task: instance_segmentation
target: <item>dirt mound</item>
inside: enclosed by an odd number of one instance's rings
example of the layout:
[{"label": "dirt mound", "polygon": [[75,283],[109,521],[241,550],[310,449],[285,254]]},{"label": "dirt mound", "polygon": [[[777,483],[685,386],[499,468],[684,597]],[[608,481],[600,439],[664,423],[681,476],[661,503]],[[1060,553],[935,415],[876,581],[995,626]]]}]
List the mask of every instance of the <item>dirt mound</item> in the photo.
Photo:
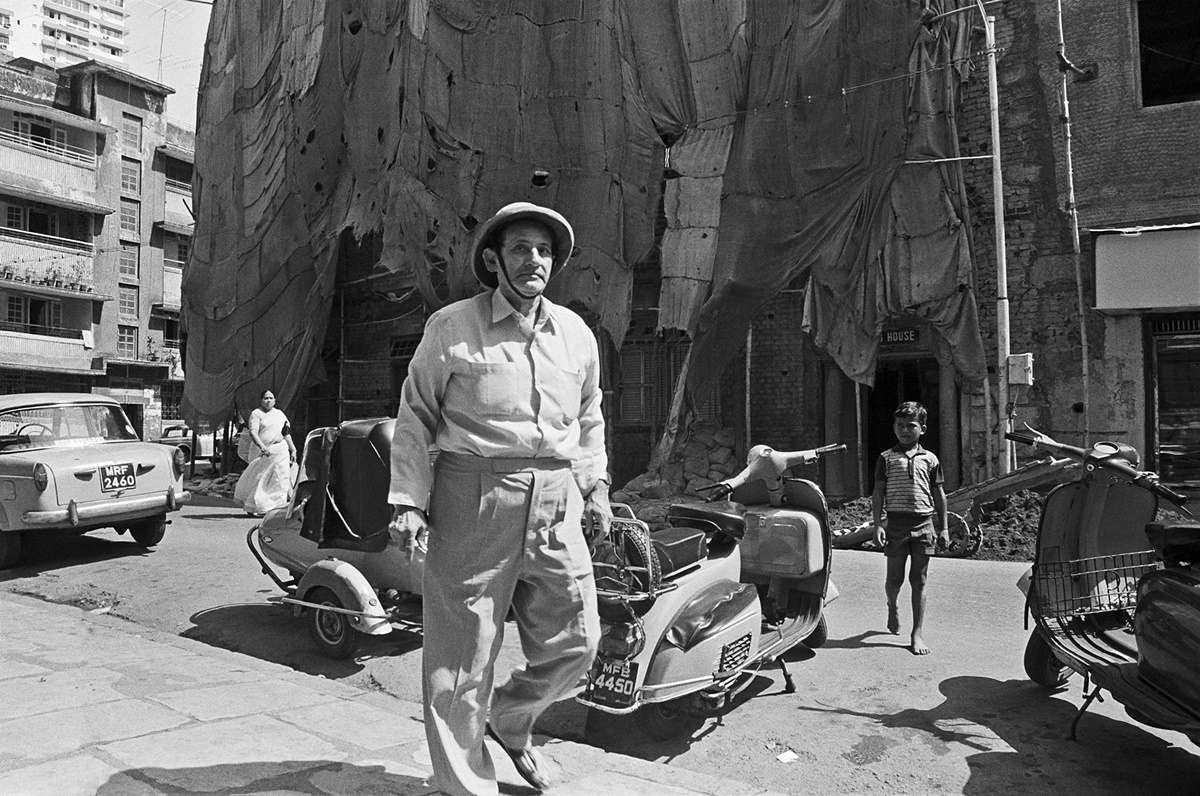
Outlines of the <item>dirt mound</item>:
[{"label": "dirt mound", "polygon": [[[971,557],[986,560],[1019,561],[1033,561],[1042,496],[1033,491],[1022,491],[982,506],[978,525],[982,535],[982,543],[979,550]],[[834,533],[855,528],[872,519],[871,498],[859,498],[830,508],[830,525]]]}]

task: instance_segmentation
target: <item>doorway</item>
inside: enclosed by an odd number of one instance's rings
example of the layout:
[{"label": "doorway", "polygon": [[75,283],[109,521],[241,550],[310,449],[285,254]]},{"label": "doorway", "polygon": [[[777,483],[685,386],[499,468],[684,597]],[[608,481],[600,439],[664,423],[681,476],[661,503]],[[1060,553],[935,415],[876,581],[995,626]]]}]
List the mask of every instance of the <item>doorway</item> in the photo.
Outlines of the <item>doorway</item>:
[{"label": "doorway", "polygon": [[893,432],[893,413],[899,404],[906,401],[916,401],[924,405],[929,414],[925,432],[920,441],[922,446],[940,457],[941,451],[939,404],[940,370],[938,362],[933,357],[904,360],[881,360],[877,366],[874,386],[866,391],[865,404],[865,449],[864,463],[867,468],[865,482],[871,490],[874,486],[874,469],[877,456],[896,442]]}]

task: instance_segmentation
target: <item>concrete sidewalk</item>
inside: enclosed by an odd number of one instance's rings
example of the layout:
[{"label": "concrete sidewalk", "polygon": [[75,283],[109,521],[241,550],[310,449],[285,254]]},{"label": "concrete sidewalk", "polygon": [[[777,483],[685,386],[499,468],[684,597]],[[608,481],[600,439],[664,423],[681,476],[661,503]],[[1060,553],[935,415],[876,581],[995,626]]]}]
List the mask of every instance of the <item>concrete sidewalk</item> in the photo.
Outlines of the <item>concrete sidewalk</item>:
[{"label": "concrete sidewalk", "polygon": [[[99,614],[0,592],[0,794],[7,796],[149,796],[153,794],[254,794],[315,796],[437,793],[429,784],[430,768],[419,704],[355,688]],[[551,764],[555,782],[548,794],[647,796],[767,796],[767,792],[744,784],[540,736],[534,740]],[[493,746],[503,794],[534,794],[503,755]]]}]

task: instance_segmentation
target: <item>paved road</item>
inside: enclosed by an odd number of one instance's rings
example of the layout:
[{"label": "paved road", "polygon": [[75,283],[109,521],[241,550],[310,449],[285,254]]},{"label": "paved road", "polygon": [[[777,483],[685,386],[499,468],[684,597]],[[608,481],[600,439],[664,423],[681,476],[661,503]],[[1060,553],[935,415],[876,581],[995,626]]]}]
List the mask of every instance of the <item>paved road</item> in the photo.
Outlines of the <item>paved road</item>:
[{"label": "paved road", "polygon": [[[610,749],[699,771],[726,775],[779,792],[837,794],[1018,794],[1052,792],[1059,794],[1189,793],[1200,778],[1199,751],[1178,734],[1155,731],[1129,721],[1111,700],[1093,707],[1081,722],[1078,742],[1064,739],[1081,692],[1078,680],[1061,694],[1049,695],[1025,679],[1020,665],[1024,641],[1020,596],[1014,585],[1023,565],[937,559],[931,572],[928,641],[935,652],[918,658],[903,648],[906,638],[883,634],[882,556],[856,551],[836,551],[834,566],[841,597],[829,608],[830,642],[813,659],[791,665],[798,693],[785,695],[777,671],[765,672],[750,689],[746,701],[720,720],[703,723],[691,737],[663,743],[651,743],[633,728],[599,721],[590,728]],[[148,554],[109,531],[33,545],[31,561],[0,576],[0,588],[110,611],[135,622],[318,675],[414,699],[419,693],[420,626],[366,643],[358,660],[332,663],[314,654],[302,623],[269,598],[278,594],[246,550],[243,536],[254,522],[219,500],[201,500],[177,517],[160,549]],[[576,703],[564,701],[550,710],[539,729],[569,740],[583,740],[588,716]]]}]

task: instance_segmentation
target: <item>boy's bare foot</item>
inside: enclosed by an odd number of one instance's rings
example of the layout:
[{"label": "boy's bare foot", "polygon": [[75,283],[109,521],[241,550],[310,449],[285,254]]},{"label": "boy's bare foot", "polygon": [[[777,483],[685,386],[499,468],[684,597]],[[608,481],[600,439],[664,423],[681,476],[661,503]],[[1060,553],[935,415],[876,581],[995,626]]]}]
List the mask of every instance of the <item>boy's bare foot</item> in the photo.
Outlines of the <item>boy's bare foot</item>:
[{"label": "boy's bare foot", "polygon": [[923,638],[919,635],[914,634],[911,639],[911,650],[914,655],[925,655],[930,653],[931,651],[928,646],[924,643]]},{"label": "boy's bare foot", "polygon": [[887,630],[894,635],[898,635],[900,630],[900,623],[898,613],[898,608],[889,606],[887,624]]}]

